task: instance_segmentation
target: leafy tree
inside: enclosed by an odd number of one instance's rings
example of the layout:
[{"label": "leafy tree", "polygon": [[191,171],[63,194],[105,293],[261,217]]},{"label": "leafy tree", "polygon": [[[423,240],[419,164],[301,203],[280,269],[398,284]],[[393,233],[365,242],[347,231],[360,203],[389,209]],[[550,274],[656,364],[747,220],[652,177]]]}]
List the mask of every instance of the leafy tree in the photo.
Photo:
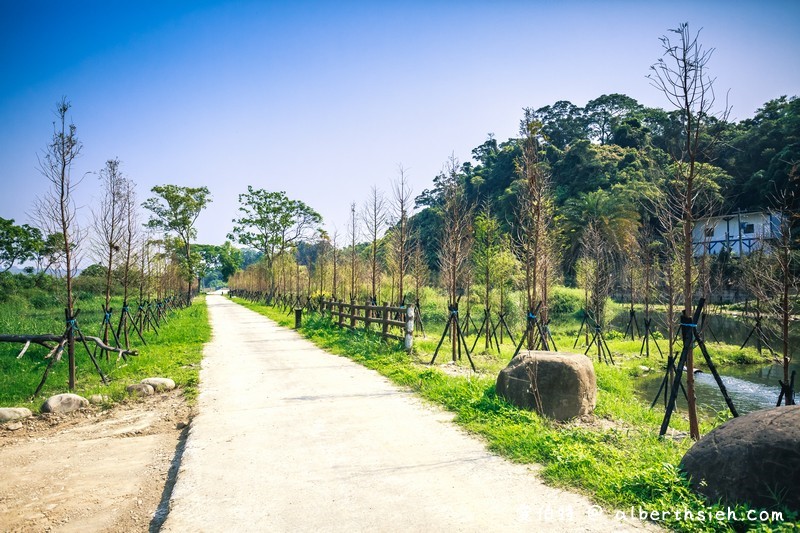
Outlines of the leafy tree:
[{"label": "leafy tree", "polygon": [[603,95],[588,102],[584,109],[584,118],[589,134],[589,138],[603,145],[609,143],[612,135],[623,119],[636,113],[641,107],[635,99],[622,94],[615,93],[608,95]]},{"label": "leafy tree", "polygon": [[201,211],[211,202],[210,194],[207,187],[188,187],[173,185],[154,186],[150,191],[157,195],[146,200],[142,205],[152,213],[147,225],[149,229],[162,230],[165,234],[174,233],[177,237],[183,264],[184,278],[187,282],[187,304],[191,302],[191,289],[196,270],[196,257],[191,252],[191,240],[196,237],[196,230],[194,225]]},{"label": "leafy tree", "polygon": [[221,279],[226,282],[236,271],[240,270],[243,260],[243,252],[231,244],[230,241],[226,241],[223,245],[218,247],[218,264],[221,275]]},{"label": "leafy tree", "polygon": [[587,122],[584,109],[580,108],[568,101],[561,100],[550,106],[545,106],[536,110],[533,115],[535,119],[542,123],[542,128],[541,132],[547,142],[562,150],[566,149],[576,141],[588,139]]},{"label": "leafy tree", "polygon": [[234,228],[227,238],[256,249],[264,255],[270,284],[270,290],[274,292],[276,285],[275,260],[303,239],[313,234],[322,221],[322,216],[301,201],[289,199],[283,191],[273,192],[248,186],[247,193],[239,194],[239,211],[243,213],[242,217],[234,220]]},{"label": "leafy tree", "polygon": [[8,271],[14,264],[23,262],[34,258],[36,254],[44,245],[41,232],[38,228],[32,227],[26,224],[19,225],[15,225],[13,219],[7,219],[0,217],[0,268],[2,272]]},{"label": "leafy tree", "polygon": [[570,262],[576,260],[578,256],[578,248],[584,233],[591,225],[598,236],[589,240],[593,245],[598,239],[610,248],[611,252],[617,255],[634,246],[639,225],[640,216],[636,207],[627,196],[621,193],[618,189],[610,191],[599,189],[594,192],[583,194],[566,202],[562,213],[566,236],[571,244],[570,251],[567,258]]}]

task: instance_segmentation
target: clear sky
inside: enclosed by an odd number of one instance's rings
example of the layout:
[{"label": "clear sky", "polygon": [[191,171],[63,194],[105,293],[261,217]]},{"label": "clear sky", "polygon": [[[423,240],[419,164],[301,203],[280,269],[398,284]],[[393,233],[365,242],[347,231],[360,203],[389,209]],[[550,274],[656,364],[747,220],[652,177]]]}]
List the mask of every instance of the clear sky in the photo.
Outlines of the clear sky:
[{"label": "clear sky", "polygon": [[[667,107],[667,100],[645,79],[649,66],[662,55],[659,37],[686,20],[694,30],[702,27],[701,42],[716,49],[709,66],[721,101],[728,89],[733,119],[749,118],[768,99],[800,93],[800,1],[502,1],[226,2],[218,1],[0,1],[0,216],[28,223],[33,200],[48,187],[37,169],[37,158],[52,135],[55,104],[64,95],[72,104],[71,117],[85,148],[73,171],[74,178],[99,170],[107,159],[119,157],[124,172],[137,183],[141,201],[155,184],[207,185],[214,201],[198,220],[199,242],[222,244],[237,213],[238,197],[249,186],[284,191],[321,212],[328,227],[344,233],[350,202],[363,203],[372,184],[387,191],[400,163],[407,169],[415,195],[429,186],[451,152],[462,161],[492,132],[500,141],[515,136],[522,110],[568,100],[579,106],[605,93],[624,93],[649,106]],[[78,198],[82,219],[87,219],[98,179],[90,173],[80,185]]]}]

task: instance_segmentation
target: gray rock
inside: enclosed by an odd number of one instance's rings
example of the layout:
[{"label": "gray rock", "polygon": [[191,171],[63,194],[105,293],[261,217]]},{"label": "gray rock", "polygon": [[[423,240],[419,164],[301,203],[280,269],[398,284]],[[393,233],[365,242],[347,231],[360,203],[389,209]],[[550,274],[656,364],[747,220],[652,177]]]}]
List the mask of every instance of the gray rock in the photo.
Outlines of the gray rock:
[{"label": "gray rock", "polygon": [[66,393],[53,396],[47,399],[41,407],[41,412],[46,413],[69,413],[88,406],[89,404],[88,400],[78,395],[70,393]]},{"label": "gray rock", "polygon": [[726,506],[745,502],[757,507],[768,507],[776,503],[776,495],[782,504],[796,511],[800,511],[800,493],[797,489],[797,482],[800,478],[800,405],[779,407],[750,413],[726,422],[695,443],[682,459],[681,467],[689,476],[693,488],[713,501],[721,500]]},{"label": "gray rock", "polygon": [[596,378],[591,360],[583,355],[561,352],[532,351],[519,353],[498,376],[496,387],[497,394],[518,407],[535,411],[550,418],[562,421],[592,413],[596,403]]},{"label": "gray rock", "polygon": [[0,408],[0,423],[4,423],[21,418],[25,418],[33,415],[32,410],[25,408]]},{"label": "gray rock", "polygon": [[149,396],[154,394],[155,390],[151,385],[142,383],[136,383],[126,387],[126,391],[130,394],[136,396]]},{"label": "gray rock", "polygon": [[91,396],[90,395],[89,402],[94,405],[99,405],[109,401],[109,397],[105,395],[96,394]]},{"label": "gray rock", "polygon": [[151,385],[156,391],[169,390],[173,390],[176,386],[175,382],[171,379],[168,378],[154,377],[142,379],[141,383]]},{"label": "gray rock", "polygon": [[22,423],[20,422],[14,422],[10,423],[5,426],[7,430],[12,431],[17,431],[23,428],[24,427]]}]

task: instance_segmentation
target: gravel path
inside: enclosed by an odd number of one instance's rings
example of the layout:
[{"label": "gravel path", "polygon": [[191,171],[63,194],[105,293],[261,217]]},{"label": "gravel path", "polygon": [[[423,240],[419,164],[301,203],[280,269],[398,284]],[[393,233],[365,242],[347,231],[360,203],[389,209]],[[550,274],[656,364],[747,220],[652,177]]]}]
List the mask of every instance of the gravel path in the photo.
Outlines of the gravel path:
[{"label": "gravel path", "polygon": [[532,467],[513,464],[486,451],[482,441],[459,430],[445,413],[427,405],[375,373],[341,357],[324,352],[294,333],[218,295],[207,297],[214,335],[204,351],[198,412],[188,438],[164,531],[565,531],[619,531],[643,525],[620,522],[595,508],[585,497],[543,485]]}]

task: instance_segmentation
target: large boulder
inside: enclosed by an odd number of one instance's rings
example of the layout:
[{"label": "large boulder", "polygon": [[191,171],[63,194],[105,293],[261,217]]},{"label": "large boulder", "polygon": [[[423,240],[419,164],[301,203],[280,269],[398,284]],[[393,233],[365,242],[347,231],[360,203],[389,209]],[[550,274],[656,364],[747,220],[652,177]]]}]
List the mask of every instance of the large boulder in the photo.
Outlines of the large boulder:
[{"label": "large boulder", "polygon": [[41,408],[41,412],[46,413],[68,413],[88,406],[89,404],[88,400],[78,395],[69,393],[52,396],[45,401]]},{"label": "large boulder", "polygon": [[791,509],[800,512],[800,493],[797,489],[797,483],[800,478],[800,405],[780,407],[754,412],[731,420],[716,428],[700,440],[686,453],[681,462],[681,467],[689,475],[692,487],[713,501],[719,500],[728,505],[746,502],[757,507],[768,507],[776,503],[776,499]]},{"label": "large boulder", "polygon": [[32,416],[32,412],[26,408],[0,408],[0,423],[5,423],[17,419]]},{"label": "large boulder", "polygon": [[596,378],[591,360],[583,355],[561,352],[530,351],[521,353],[512,359],[506,368],[498,375],[496,387],[497,393],[515,406],[529,410],[534,410],[540,414],[556,420],[562,421],[592,413],[596,403]]}]

